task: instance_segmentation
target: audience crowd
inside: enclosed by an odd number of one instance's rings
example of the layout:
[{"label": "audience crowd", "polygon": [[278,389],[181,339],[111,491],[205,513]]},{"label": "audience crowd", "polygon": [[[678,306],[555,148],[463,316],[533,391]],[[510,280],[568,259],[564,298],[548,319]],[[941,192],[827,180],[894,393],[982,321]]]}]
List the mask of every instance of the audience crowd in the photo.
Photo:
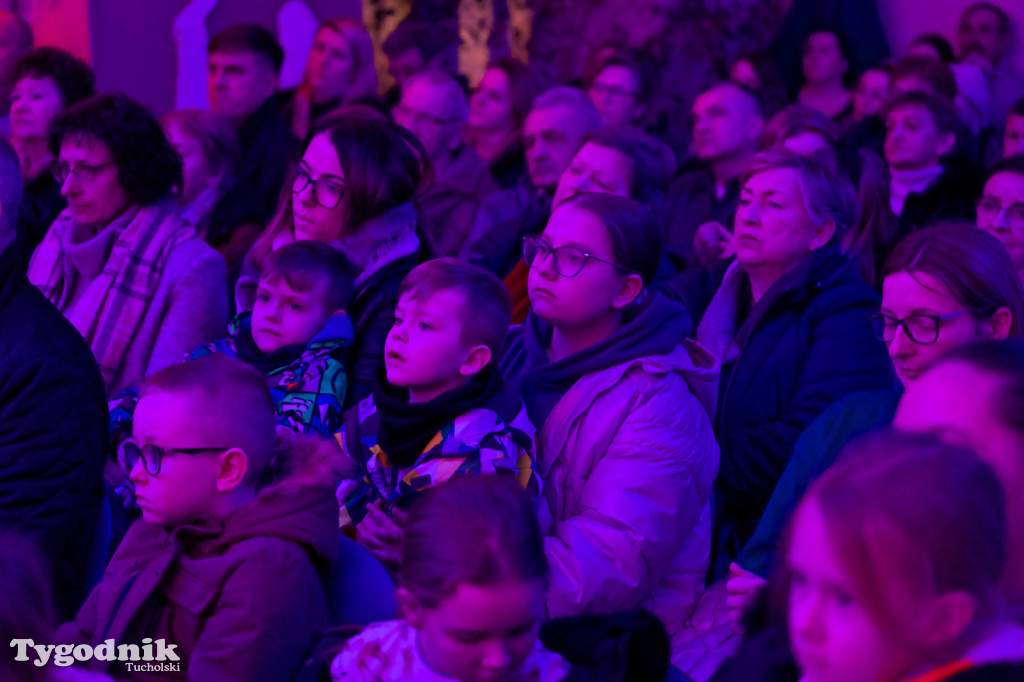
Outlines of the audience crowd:
[{"label": "audience crowd", "polygon": [[[231,25],[208,40],[209,110],[179,109],[160,118],[124,94],[98,92],[91,67],[58,47],[36,47],[19,15],[0,10],[0,350],[0,627],[2,680],[493,681],[995,682],[1024,679],[1024,76],[1008,58],[1017,32],[1000,0],[967,7],[954,38],[928,32],[890,56],[873,2],[620,0],[536,4],[528,65],[498,48],[473,89],[458,68],[457,2],[413,0],[413,11],[381,46],[354,20],[330,18],[317,27],[299,85],[280,88],[285,52],[275,35],[258,24]],[[495,1],[495,25],[504,28],[509,7]],[[381,58],[395,86],[378,89]]]}]

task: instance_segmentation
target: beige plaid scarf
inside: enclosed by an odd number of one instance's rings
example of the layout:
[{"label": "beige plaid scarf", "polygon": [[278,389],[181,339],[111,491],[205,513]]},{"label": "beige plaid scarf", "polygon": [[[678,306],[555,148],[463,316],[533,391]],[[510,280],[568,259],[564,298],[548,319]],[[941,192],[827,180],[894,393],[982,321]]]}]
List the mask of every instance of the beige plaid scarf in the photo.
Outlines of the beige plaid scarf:
[{"label": "beige plaid scarf", "polygon": [[65,244],[72,233],[73,220],[68,210],[59,216],[33,255],[28,272],[29,279],[63,312],[88,342],[96,358],[108,391],[117,380],[128,349],[147,312],[160,282],[165,264],[174,247],[195,235],[195,230],[179,220],[174,202],[165,200],[149,206],[129,209],[124,216],[126,223],[116,238],[101,273],[89,283],[70,312],[66,310],[69,297],[77,283],[78,273],[69,263],[65,251]]}]

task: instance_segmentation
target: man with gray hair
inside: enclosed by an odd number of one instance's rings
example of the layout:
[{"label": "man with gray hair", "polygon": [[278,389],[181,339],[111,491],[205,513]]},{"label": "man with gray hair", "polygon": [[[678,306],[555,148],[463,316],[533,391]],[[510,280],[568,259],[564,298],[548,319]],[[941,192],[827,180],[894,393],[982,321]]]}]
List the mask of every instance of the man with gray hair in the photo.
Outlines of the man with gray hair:
[{"label": "man with gray hair", "polygon": [[468,97],[454,78],[438,70],[427,70],[411,76],[402,89],[400,102],[392,111],[394,120],[414,134],[423,145],[434,169],[434,182],[417,194],[424,229],[431,240],[438,256],[454,256],[459,252],[471,227],[474,216],[483,197],[496,189],[486,163],[472,147],[463,141],[469,110]]},{"label": "man with gray hair", "polygon": [[578,88],[560,86],[548,90],[536,98],[524,123],[524,139],[528,176],[514,188],[497,192],[486,198],[477,213],[472,230],[460,257],[504,277],[518,261],[521,235],[535,232],[537,221],[545,222],[550,214],[552,199],[559,180],[588,133],[601,127],[601,117],[586,93]]},{"label": "man with gray hair", "polygon": [[15,233],[22,188],[22,173],[16,153],[9,143],[0,138],[0,319],[4,320],[0,328],[0,534],[9,530],[32,539],[48,560],[61,619],[72,618],[86,595],[86,562],[103,497],[102,474],[104,464],[107,413],[104,386],[90,348],[69,321],[26,279],[22,252]]}]

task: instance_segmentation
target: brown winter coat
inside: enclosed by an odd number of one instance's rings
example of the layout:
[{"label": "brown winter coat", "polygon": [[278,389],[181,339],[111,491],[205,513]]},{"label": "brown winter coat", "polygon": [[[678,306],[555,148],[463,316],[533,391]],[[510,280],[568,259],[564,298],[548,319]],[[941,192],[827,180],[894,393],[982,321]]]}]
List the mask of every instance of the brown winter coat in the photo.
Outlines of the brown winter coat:
[{"label": "brown winter coat", "polygon": [[110,638],[117,644],[140,644],[145,636],[178,646],[180,673],[126,671],[123,662],[89,661],[88,666],[121,679],[144,680],[158,679],[275,681],[292,679],[304,661],[316,634],[328,624],[328,610],[322,577],[327,574],[337,546],[338,506],[324,449],[293,447],[298,453],[292,472],[278,483],[262,490],[252,502],[222,519],[206,519],[170,530],[139,521],[133,524],[110,563],[105,574],[73,622],[65,624],[57,633],[56,643],[88,643],[95,646]]}]

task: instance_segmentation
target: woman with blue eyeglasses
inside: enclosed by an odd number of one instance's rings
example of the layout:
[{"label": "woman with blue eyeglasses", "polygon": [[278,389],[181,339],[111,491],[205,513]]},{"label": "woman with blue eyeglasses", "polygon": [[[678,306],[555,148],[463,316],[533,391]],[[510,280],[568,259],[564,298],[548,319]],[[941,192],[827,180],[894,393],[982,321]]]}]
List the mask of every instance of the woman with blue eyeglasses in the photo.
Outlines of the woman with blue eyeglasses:
[{"label": "woman with blue eyeglasses", "polygon": [[247,255],[235,292],[238,311],[249,311],[253,306],[260,267],[271,252],[294,241],[307,240],[328,243],[344,253],[357,269],[354,299],[348,310],[356,333],[350,353],[346,408],[369,396],[372,379],[383,362],[384,340],[393,323],[393,313],[402,279],[418,264],[431,257],[427,239],[421,231],[419,214],[412,201],[417,191],[432,171],[423,147],[410,132],[372,113],[352,108],[330,116],[318,123],[304,143],[300,162],[294,172],[289,191],[284,191],[276,216]]},{"label": "woman with blue eyeglasses", "polygon": [[686,309],[647,289],[658,266],[661,249],[658,228],[649,210],[632,200],[616,195],[581,193],[558,205],[541,235],[525,238],[523,252],[532,309],[523,326],[513,328],[500,366],[510,386],[518,388],[537,431],[537,463],[545,483],[540,514],[546,534],[545,544],[553,575],[547,598],[548,615],[554,617],[646,607],[660,618],[679,646],[704,584],[710,549],[710,488],[718,467],[718,450],[708,415],[714,406],[714,373],[697,367],[681,343],[692,328]]},{"label": "woman with blue eyeglasses", "polygon": [[905,386],[913,382],[947,350],[976,340],[1005,338],[1024,334],[1024,292],[1005,248],[994,236],[968,225],[948,224],[913,233],[898,244],[888,258],[882,272],[882,303],[880,312],[875,318],[876,333],[886,344],[898,378]]},{"label": "woman with blue eyeglasses", "polygon": [[[882,270],[882,309],[871,316],[877,336],[886,344],[900,382],[909,388],[947,352],[983,338],[996,340],[1024,336],[1024,292],[1006,251],[996,238],[970,225],[946,223],[910,234],[893,249]],[[749,606],[771,572],[771,561],[789,516],[812,480],[832,465],[840,448],[854,437],[874,427],[892,424],[900,394],[875,391],[851,394],[835,404],[807,428],[794,446],[791,464],[784,473],[758,527],[739,558],[727,587],[732,618]],[[764,665],[783,661],[786,654],[779,649],[777,658],[765,657],[765,642],[776,641],[771,647],[777,649],[786,638],[775,639],[771,627],[764,631],[747,631],[748,645],[743,645],[715,677],[715,681],[763,679]],[[960,439],[964,434],[951,432],[948,437]],[[919,391],[928,384],[922,383],[908,392]]]}]

